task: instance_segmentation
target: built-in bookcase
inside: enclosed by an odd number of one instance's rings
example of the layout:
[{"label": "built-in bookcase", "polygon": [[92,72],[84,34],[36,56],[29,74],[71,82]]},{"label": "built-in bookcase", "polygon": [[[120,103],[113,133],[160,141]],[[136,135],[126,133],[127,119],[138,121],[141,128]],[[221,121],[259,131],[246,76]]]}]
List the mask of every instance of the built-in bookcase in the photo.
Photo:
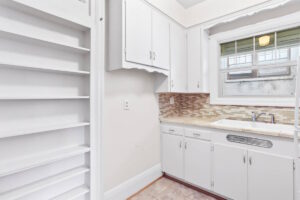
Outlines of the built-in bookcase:
[{"label": "built-in bookcase", "polygon": [[[93,107],[91,97],[93,93],[91,89],[93,70],[92,42],[93,42],[92,26],[94,18],[92,9],[93,1],[59,1],[62,2],[27,0],[2,0],[0,4],[0,200],[6,200],[21,199],[25,200],[72,199],[90,199],[91,175],[91,156],[93,147],[91,143],[93,136],[91,113]],[[62,12],[65,5],[66,13]]]}]

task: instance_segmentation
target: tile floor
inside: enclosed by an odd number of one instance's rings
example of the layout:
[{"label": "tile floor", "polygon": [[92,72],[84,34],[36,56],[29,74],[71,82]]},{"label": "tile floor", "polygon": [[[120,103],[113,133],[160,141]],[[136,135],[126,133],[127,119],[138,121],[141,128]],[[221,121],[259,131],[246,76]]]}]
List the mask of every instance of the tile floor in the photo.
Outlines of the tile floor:
[{"label": "tile floor", "polygon": [[155,182],[144,190],[127,200],[217,200],[214,198],[206,195],[187,187],[164,177]]}]

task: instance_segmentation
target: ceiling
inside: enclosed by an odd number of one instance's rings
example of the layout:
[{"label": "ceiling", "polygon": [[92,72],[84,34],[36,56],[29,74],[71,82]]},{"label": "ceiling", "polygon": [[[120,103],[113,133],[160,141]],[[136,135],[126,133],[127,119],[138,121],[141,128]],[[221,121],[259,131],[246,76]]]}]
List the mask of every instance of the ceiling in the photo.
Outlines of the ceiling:
[{"label": "ceiling", "polygon": [[179,2],[184,8],[188,8],[193,6],[206,0],[177,0],[177,2]]}]

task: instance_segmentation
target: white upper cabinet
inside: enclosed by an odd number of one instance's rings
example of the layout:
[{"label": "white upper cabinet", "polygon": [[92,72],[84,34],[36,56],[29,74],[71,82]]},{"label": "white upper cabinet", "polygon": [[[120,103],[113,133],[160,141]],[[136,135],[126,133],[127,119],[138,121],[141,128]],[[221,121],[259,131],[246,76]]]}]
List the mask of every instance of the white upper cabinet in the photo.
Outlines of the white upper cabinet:
[{"label": "white upper cabinet", "polygon": [[152,65],[151,54],[151,8],[142,1],[140,0],[131,0],[126,2],[126,28],[125,26],[126,31],[125,36],[126,34],[125,40],[126,40],[125,44],[126,54],[125,52],[126,61],[141,64],[148,65]]},{"label": "white upper cabinet", "polygon": [[173,23],[171,26],[171,70],[170,77],[171,83],[170,82],[171,89],[170,87],[171,92],[186,92],[187,90],[187,46],[186,33],[185,29],[178,25]]},{"label": "white upper cabinet", "polygon": [[219,194],[221,194],[231,199],[240,200],[247,200],[247,150],[242,148],[224,145],[219,144],[215,144],[214,147],[213,165],[214,171],[213,169],[214,177],[214,191]]},{"label": "white upper cabinet", "polygon": [[[154,10],[152,12],[152,54],[153,66],[156,67],[164,69],[169,70],[170,66],[170,22],[166,17]],[[139,29],[139,25],[137,23],[135,28]],[[142,41],[145,38],[141,38]]]},{"label": "white upper cabinet", "polygon": [[293,200],[293,159],[288,157],[284,157],[275,155],[267,154],[250,150],[248,152],[248,200],[265,200],[269,199],[276,200]]},{"label": "white upper cabinet", "polygon": [[201,28],[198,27],[190,29],[187,32],[187,37],[188,59],[188,91],[191,92],[200,92],[201,76],[201,34],[200,29]]},{"label": "white upper cabinet", "polygon": [[107,1],[108,7],[108,42],[108,57],[107,62],[109,70],[126,69],[132,69],[132,68],[145,70],[149,72],[157,72],[165,75],[169,75],[170,61],[170,19],[151,6],[143,0],[113,0]]},{"label": "white upper cabinet", "polygon": [[207,58],[207,51],[208,51],[206,43],[207,43],[206,39],[207,40],[205,32],[202,31],[200,27],[195,27],[187,30],[187,51],[188,75],[188,92],[193,93],[207,93],[208,91],[208,79]]},{"label": "white upper cabinet", "polygon": [[211,143],[206,141],[197,140],[197,139],[186,138],[185,141],[185,151],[184,172],[185,180],[190,183],[205,189],[211,189]]}]

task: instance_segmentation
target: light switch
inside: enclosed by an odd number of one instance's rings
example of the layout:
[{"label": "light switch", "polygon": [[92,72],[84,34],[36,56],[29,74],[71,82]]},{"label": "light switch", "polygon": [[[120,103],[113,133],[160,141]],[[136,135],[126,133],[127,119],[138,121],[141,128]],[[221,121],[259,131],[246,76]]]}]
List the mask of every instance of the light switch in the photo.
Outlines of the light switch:
[{"label": "light switch", "polygon": [[128,102],[128,100],[124,100],[123,103],[123,110],[127,111],[130,110],[129,100]]}]

